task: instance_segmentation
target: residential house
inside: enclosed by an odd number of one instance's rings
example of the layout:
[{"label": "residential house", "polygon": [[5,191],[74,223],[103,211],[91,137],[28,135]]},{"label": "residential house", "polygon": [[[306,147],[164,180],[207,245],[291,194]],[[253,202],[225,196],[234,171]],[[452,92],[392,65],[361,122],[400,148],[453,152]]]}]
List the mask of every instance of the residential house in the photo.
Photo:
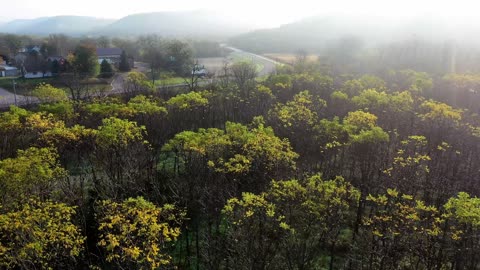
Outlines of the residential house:
[{"label": "residential house", "polygon": [[120,63],[123,50],[119,48],[97,48],[96,52],[97,54],[99,64],[100,63],[104,60],[105,60],[111,64],[116,66]]},{"label": "residential house", "polygon": [[4,65],[0,65],[0,77],[14,77],[19,75],[19,70],[15,67]]},{"label": "residential house", "polygon": [[[123,50],[119,48],[97,48],[96,53],[97,53],[98,61],[99,64],[105,60],[111,64],[118,68],[119,64],[121,61],[121,56],[123,52]],[[134,66],[134,60],[132,57],[128,57],[128,61],[131,68],[132,67]]]},{"label": "residential house", "polygon": [[36,53],[40,53],[41,49],[41,46],[37,45],[29,45],[27,46],[26,46],[18,51],[21,53],[31,53],[35,51]]}]

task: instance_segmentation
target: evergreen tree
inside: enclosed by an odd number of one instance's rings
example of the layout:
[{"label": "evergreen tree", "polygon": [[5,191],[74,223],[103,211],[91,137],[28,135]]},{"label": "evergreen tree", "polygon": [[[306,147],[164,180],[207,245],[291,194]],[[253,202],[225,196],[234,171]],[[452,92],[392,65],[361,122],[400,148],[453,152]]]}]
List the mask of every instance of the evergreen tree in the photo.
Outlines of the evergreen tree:
[{"label": "evergreen tree", "polygon": [[119,70],[123,72],[127,72],[131,70],[131,68],[129,64],[127,56],[125,52],[126,51],[123,51],[121,56],[121,60],[119,66]]},{"label": "evergreen tree", "polygon": [[113,70],[111,65],[108,61],[104,59],[101,64],[101,68],[100,72],[102,77],[107,78],[112,77],[113,73]]},{"label": "evergreen tree", "polygon": [[56,75],[57,74],[60,72],[60,66],[58,61],[56,60],[54,60],[51,64],[51,70],[52,74]]}]

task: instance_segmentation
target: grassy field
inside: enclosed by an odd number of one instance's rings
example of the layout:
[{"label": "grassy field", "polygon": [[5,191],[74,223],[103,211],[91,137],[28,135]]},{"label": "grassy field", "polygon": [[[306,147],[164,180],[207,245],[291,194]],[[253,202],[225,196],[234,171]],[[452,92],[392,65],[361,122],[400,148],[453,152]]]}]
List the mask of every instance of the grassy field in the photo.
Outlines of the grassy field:
[{"label": "grassy field", "polygon": [[[263,56],[285,64],[289,64],[289,65],[293,64],[296,60],[297,56],[296,54],[280,53],[266,53],[268,54],[263,54]],[[317,55],[308,55],[307,57],[307,61],[309,62],[313,62],[319,59]]]},{"label": "grassy field", "polygon": [[[27,94],[32,90],[39,84],[42,83],[46,83],[51,84],[54,86],[58,86],[58,82],[53,78],[28,79],[19,78],[15,78],[16,88],[17,95],[18,94],[23,95]],[[8,78],[0,78],[0,87],[5,89],[11,92],[13,92],[13,85],[12,80],[14,79],[10,77]]]},{"label": "grassy field", "polygon": [[155,80],[155,86],[161,86],[176,85],[185,83],[185,79],[181,77],[171,77],[169,78],[160,78]]},{"label": "grassy field", "polygon": [[[15,78],[16,86],[16,93],[20,95],[28,95],[38,85],[42,83],[50,84],[55,87],[62,89],[66,91],[64,83],[57,78],[43,78],[33,79]],[[88,86],[89,91],[98,91],[103,90],[106,88],[110,88],[110,80],[92,78],[82,82],[83,84]],[[10,77],[8,78],[0,78],[0,88],[3,88],[10,92],[13,92],[13,86],[12,79],[14,79]]]}]

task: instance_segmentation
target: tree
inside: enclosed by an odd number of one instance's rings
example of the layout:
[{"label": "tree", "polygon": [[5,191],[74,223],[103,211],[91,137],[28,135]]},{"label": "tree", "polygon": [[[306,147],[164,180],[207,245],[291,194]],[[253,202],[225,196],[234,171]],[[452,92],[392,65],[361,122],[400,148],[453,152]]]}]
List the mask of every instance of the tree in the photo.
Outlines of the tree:
[{"label": "tree", "polygon": [[145,200],[141,197],[127,199],[120,203],[114,202],[110,200],[101,201],[98,206],[98,210],[97,215],[98,219],[100,236],[98,246],[104,249],[106,253],[106,261],[122,269],[156,269],[167,266],[173,262],[168,250],[180,234],[180,229],[183,219],[184,213],[173,205],[166,204],[161,207],[156,206],[152,203]]},{"label": "tree", "polygon": [[69,61],[73,68],[74,72],[77,72],[81,76],[88,76],[92,77],[97,75],[99,71],[99,66],[96,53],[96,48],[92,45],[87,44],[83,44],[76,47],[73,57],[70,57]]},{"label": "tree", "polygon": [[[272,181],[268,190],[258,195],[243,193],[241,199],[233,198],[228,201],[222,212],[226,218],[227,224],[226,232],[229,261],[235,262],[233,268],[238,269],[316,269],[329,266],[330,269],[335,269],[334,259],[336,248],[346,244],[341,236],[343,228],[349,225],[353,218],[350,208],[358,202],[359,192],[340,177],[330,181],[324,181],[317,175],[304,180]],[[326,250],[330,251],[331,261],[323,265],[317,259]]]},{"label": "tree", "polygon": [[23,44],[22,39],[18,36],[11,34],[7,34],[9,35],[5,35],[3,38],[8,49],[9,49],[10,55],[14,55],[19,51]]},{"label": "tree", "polygon": [[479,238],[480,224],[480,199],[476,197],[471,197],[467,192],[460,192],[454,197],[450,198],[444,206],[446,219],[452,230],[451,235],[451,239],[455,241],[449,241],[449,243],[452,247],[453,252],[451,260],[459,269],[475,269],[479,267],[480,261],[476,255],[480,250]]},{"label": "tree", "polygon": [[104,48],[108,48],[110,45],[110,38],[106,36],[101,36],[96,39],[96,41],[97,47]]},{"label": "tree", "polygon": [[311,158],[318,153],[320,147],[315,147],[315,139],[312,135],[311,137],[305,135],[313,133],[315,125],[319,120],[319,114],[326,105],[326,102],[320,99],[315,98],[307,91],[303,91],[296,95],[295,95],[293,100],[289,101],[285,104],[278,103],[274,108],[269,111],[269,122],[276,131],[279,137],[287,137],[296,151],[304,153],[302,157],[306,159]]},{"label": "tree", "polygon": [[113,76],[113,70],[111,64],[105,59],[101,62],[100,69],[100,75],[105,78],[109,78]]},{"label": "tree", "polygon": [[149,188],[150,184],[151,171],[153,167],[149,142],[144,140],[144,135],[146,131],[144,126],[138,126],[136,122],[111,117],[102,120],[102,125],[98,127],[98,131],[95,138],[95,162],[99,169],[99,172],[105,174],[106,178],[100,177],[97,182],[97,189],[100,195],[109,197],[124,198],[130,195],[135,195],[142,194]]},{"label": "tree", "polygon": [[119,66],[119,70],[123,72],[129,72],[131,69],[125,50],[122,50],[121,58],[120,61]]},{"label": "tree", "polygon": [[49,84],[41,83],[33,90],[31,94],[36,97],[43,103],[54,103],[68,100],[67,94],[61,89],[53,87],[53,86]]},{"label": "tree", "polygon": [[178,40],[173,40],[167,44],[168,58],[168,64],[170,69],[180,76],[190,75],[191,71],[191,68],[193,64],[193,50],[189,44]]},{"label": "tree", "polygon": [[51,71],[53,75],[58,75],[60,72],[60,65],[58,61],[58,60],[54,59],[56,60],[52,61],[51,66]]},{"label": "tree", "polygon": [[363,265],[370,269],[394,269],[400,266],[413,269],[441,269],[444,258],[439,257],[443,223],[440,211],[435,207],[426,204],[420,200],[414,200],[412,196],[405,194],[400,194],[396,189],[388,189],[386,193],[377,196],[369,195],[367,201],[372,210],[372,215],[364,217],[362,223],[365,237],[358,248],[358,253]]},{"label": "tree", "polygon": [[54,149],[48,148],[38,148],[32,147],[25,150],[18,150],[17,157],[5,159],[0,161],[0,198],[3,205],[12,204],[33,195],[42,198],[49,198],[55,188],[55,184],[67,175],[66,170],[62,168],[58,162],[58,155]]},{"label": "tree", "polygon": [[241,98],[246,99],[250,98],[250,94],[253,90],[255,86],[255,79],[257,76],[257,68],[255,64],[251,62],[244,61],[238,62],[231,65],[230,68],[233,78],[233,80],[239,92]]},{"label": "tree", "polygon": [[65,269],[74,267],[83,251],[83,244],[85,240],[78,227],[72,223],[72,218],[76,214],[75,207],[71,207],[61,203],[57,203],[50,201],[43,202],[36,199],[30,199],[30,200],[11,211],[0,214],[0,267],[7,269],[17,268],[22,269]]},{"label": "tree", "polygon": [[133,95],[137,93],[145,93],[153,91],[155,89],[154,84],[148,81],[147,76],[144,74],[139,72],[133,71],[134,72],[129,72],[125,81],[124,82],[124,89],[128,94]]},{"label": "tree", "polygon": [[24,137],[25,131],[23,124],[26,117],[30,114],[27,110],[14,106],[10,106],[9,111],[4,112],[0,114],[0,135],[3,139],[0,149],[0,158],[10,157],[14,155],[18,149],[22,148],[28,140]]}]

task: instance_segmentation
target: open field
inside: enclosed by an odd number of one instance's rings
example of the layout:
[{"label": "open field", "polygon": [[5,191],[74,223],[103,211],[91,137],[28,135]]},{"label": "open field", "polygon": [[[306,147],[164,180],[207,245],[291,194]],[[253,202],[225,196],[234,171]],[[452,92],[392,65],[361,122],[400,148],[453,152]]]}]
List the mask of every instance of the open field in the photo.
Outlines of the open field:
[{"label": "open field", "polygon": [[201,65],[205,66],[205,67],[208,71],[209,72],[213,74],[219,74],[221,73],[225,63],[229,61],[228,58],[222,57],[212,57],[210,58],[198,58],[198,64]]},{"label": "open field", "polygon": [[[294,63],[296,60],[297,56],[296,54],[282,53],[266,53],[268,54],[263,54],[263,56],[267,57],[282,63],[290,65]],[[313,62],[317,60],[319,56],[315,55],[312,54],[307,56],[307,61],[309,62]]]},{"label": "open field", "polygon": [[250,53],[231,47],[226,47],[233,51],[226,57],[204,58],[198,58],[198,63],[205,66],[205,67],[210,73],[219,74],[222,72],[222,69],[226,62],[231,64],[232,63],[242,61],[252,61],[256,65],[259,76],[264,76],[274,72],[278,63],[272,60],[259,55],[254,54]]},{"label": "open field", "polygon": [[[38,85],[42,83],[50,84],[55,87],[60,88],[65,90],[65,84],[58,78],[53,77],[32,79],[16,78],[8,77],[6,78],[0,78],[0,87],[13,93],[13,85],[12,80],[15,79],[16,86],[16,90],[17,94],[22,95],[27,95]],[[89,90],[96,89],[100,89],[104,90],[105,86],[106,87],[110,88],[111,79],[104,79],[92,78],[82,82],[82,84],[87,85]]]}]

